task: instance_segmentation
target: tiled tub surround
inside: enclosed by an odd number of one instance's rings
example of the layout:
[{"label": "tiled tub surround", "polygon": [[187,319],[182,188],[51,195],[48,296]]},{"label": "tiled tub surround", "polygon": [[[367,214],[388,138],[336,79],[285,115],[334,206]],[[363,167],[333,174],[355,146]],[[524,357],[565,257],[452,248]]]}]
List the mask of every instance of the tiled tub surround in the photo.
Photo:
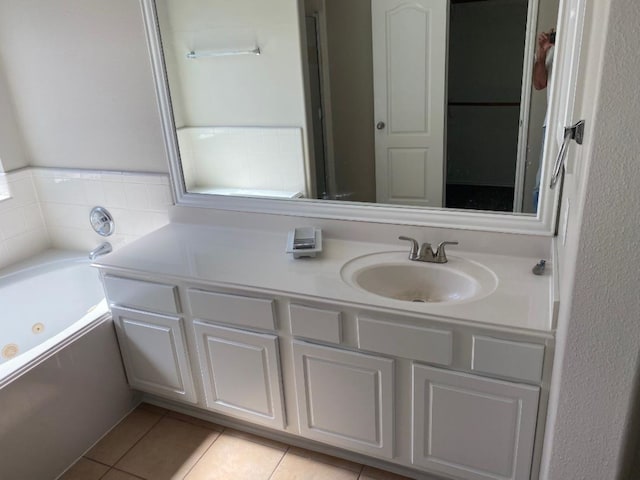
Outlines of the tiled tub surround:
[{"label": "tiled tub surround", "polygon": [[106,239],[93,232],[88,219],[91,208],[98,205],[107,208],[113,216],[116,224],[115,233],[107,239],[115,247],[125,244],[168,223],[168,209],[172,202],[168,176],[163,174],[148,174],[105,171],[86,171],[59,169],[39,169],[32,169],[33,178],[38,194],[42,211],[53,247],[80,250],[90,250]]},{"label": "tiled tub surround", "polygon": [[76,250],[90,250],[105,240],[91,230],[88,218],[91,208],[97,205],[105,206],[113,214],[116,224],[116,232],[108,239],[116,248],[168,223],[168,209],[172,202],[168,176],[163,174],[40,168],[29,168],[0,175],[0,268],[24,259],[51,247]]},{"label": "tiled tub surround", "polygon": [[27,169],[5,174],[0,174],[0,268],[24,259],[49,247],[50,240],[42,214],[37,193],[31,172]]}]

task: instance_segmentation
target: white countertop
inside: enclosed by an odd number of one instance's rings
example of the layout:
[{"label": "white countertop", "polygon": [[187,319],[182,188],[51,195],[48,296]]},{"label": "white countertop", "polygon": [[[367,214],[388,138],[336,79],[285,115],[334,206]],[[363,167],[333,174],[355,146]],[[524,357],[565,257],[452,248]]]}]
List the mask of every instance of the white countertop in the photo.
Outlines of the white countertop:
[{"label": "white countertop", "polygon": [[287,237],[286,231],[276,233],[259,230],[224,228],[208,226],[173,223],[95,261],[95,266],[133,273],[147,273],[175,278],[190,282],[257,290],[273,293],[346,303],[367,308],[377,308],[398,313],[417,313],[441,320],[490,325],[529,332],[552,333],[553,289],[552,267],[549,262],[544,276],[535,276],[530,271],[539,258],[474,253],[449,247],[448,254],[479,262],[494,272],[498,279],[497,289],[485,298],[452,304],[414,303],[388,299],[367,293],[349,285],[341,278],[340,271],[346,262],[360,256],[380,252],[409,250],[403,243],[389,244],[323,238],[323,252],[316,258],[295,260],[285,252]]}]

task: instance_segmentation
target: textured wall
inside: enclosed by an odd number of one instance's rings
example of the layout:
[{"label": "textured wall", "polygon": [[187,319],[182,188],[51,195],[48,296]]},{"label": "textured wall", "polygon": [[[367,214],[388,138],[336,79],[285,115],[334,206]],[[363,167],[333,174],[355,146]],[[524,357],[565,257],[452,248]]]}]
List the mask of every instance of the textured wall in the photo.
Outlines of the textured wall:
[{"label": "textured wall", "polygon": [[[595,105],[595,113],[586,119],[591,125],[589,143],[579,160],[584,164],[580,167],[574,166],[573,174],[582,173],[583,180],[568,179],[572,201],[566,247],[561,250],[562,289],[557,351],[552,389],[542,479],[621,479],[630,415],[634,407],[635,380],[640,361],[640,296],[637,291],[640,280],[640,251],[637,246],[640,235],[640,171],[638,164],[640,141],[636,128],[628,127],[640,123],[640,98],[637,94],[637,80],[640,76],[640,63],[629,60],[637,57],[637,46],[640,42],[640,4],[635,0],[587,0],[587,7],[593,23],[586,28],[595,38],[605,30],[604,55],[599,58],[586,58],[591,68],[584,73],[600,78],[594,97],[587,87],[583,92],[583,114]],[[590,57],[600,56],[599,45],[588,44]]]}]

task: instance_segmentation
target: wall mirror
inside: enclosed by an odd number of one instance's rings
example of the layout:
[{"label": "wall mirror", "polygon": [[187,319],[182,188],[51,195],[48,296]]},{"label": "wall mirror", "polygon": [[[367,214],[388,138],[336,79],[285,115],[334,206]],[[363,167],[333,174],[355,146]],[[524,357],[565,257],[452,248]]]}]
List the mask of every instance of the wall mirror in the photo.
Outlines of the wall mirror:
[{"label": "wall mirror", "polygon": [[556,27],[559,0],[214,0],[142,0],[168,149],[177,203],[231,209],[384,221],[452,225],[549,233],[555,194],[542,185],[540,207],[536,204],[536,177],[547,175],[543,153],[543,131],[552,81],[542,92],[533,89],[533,66],[538,34]]}]

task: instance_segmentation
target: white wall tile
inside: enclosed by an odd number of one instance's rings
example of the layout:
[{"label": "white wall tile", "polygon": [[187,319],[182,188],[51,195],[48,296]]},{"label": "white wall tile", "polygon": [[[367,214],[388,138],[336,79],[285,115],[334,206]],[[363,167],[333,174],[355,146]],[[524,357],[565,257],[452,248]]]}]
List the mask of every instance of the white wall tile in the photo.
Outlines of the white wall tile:
[{"label": "white wall tile", "polygon": [[124,188],[124,184],[121,182],[103,181],[102,185],[105,201],[104,207],[109,208],[127,208],[127,201]]},{"label": "white wall tile", "polygon": [[75,205],[55,203],[51,203],[47,202],[42,204],[42,208],[46,224],[48,228],[63,227],[81,229],[89,225],[89,217],[90,211],[89,207],[82,205]]},{"label": "white wall tile", "polygon": [[146,185],[147,200],[148,209],[156,211],[167,211],[172,204],[172,200],[171,193],[167,185]]},{"label": "white wall tile", "polygon": [[0,202],[0,268],[33,255],[49,247],[49,238],[41,212],[36,189],[30,169],[24,169],[19,171],[10,173],[3,176],[10,198]]},{"label": "white wall tile", "polygon": [[[168,223],[168,210],[172,202],[168,176],[163,174],[148,174],[123,172],[41,168],[29,168],[3,175],[0,179],[0,186],[3,179],[11,198],[0,201],[0,268],[28,257],[49,247],[90,251],[105,240],[117,248]],[[116,233],[108,238],[101,237],[92,230],[89,221],[90,208],[99,205],[105,207],[113,214],[116,225]],[[4,190],[0,189],[0,197]]]},{"label": "white wall tile", "polygon": [[146,184],[134,183],[125,183],[125,194],[127,202],[127,207],[131,209],[148,209],[148,204],[146,188]]},{"label": "white wall tile", "polygon": [[23,207],[18,207],[5,212],[2,214],[2,226],[0,234],[4,240],[23,234],[26,230]]},{"label": "white wall tile", "polygon": [[0,173],[0,201],[9,197],[9,188],[7,179],[7,175],[3,173]]},{"label": "white wall tile", "polygon": [[[104,241],[109,241],[115,248],[168,223],[168,209],[172,203],[168,175],[102,171],[77,171],[64,169],[55,171],[49,178],[56,182],[56,188],[50,189],[47,181],[39,180],[48,190],[42,206],[50,233],[53,245],[59,248],[90,250]],[[107,238],[101,237],[93,232],[89,223],[89,215],[91,208],[99,205],[107,208],[114,218],[115,224],[115,234]],[[77,194],[76,184],[82,188],[83,193],[77,196],[72,205],[69,197]],[[60,185],[66,185],[72,193],[60,190]]]},{"label": "white wall tile", "polygon": [[35,203],[21,208],[23,208],[24,219],[26,231],[36,230],[44,226],[44,222],[39,203]]},{"label": "white wall tile", "polygon": [[90,179],[83,179],[84,197],[86,204],[92,206],[104,205],[106,198],[103,186],[103,183],[98,176],[98,180]]},{"label": "white wall tile", "polygon": [[5,243],[11,263],[27,258],[50,247],[50,243],[46,228],[39,228],[39,229],[23,233],[17,236],[5,240]]},{"label": "white wall tile", "polygon": [[96,246],[106,240],[91,230],[57,226],[47,228],[49,233],[52,245],[54,248],[74,250],[83,250],[88,252]]},{"label": "white wall tile", "polygon": [[12,263],[10,255],[8,250],[7,249],[4,241],[0,241],[0,267],[8,265]]},{"label": "white wall tile", "polygon": [[34,184],[31,178],[26,178],[22,177],[15,180],[10,178],[8,184],[10,196],[15,200],[16,204],[21,206],[36,203],[38,198]]}]

